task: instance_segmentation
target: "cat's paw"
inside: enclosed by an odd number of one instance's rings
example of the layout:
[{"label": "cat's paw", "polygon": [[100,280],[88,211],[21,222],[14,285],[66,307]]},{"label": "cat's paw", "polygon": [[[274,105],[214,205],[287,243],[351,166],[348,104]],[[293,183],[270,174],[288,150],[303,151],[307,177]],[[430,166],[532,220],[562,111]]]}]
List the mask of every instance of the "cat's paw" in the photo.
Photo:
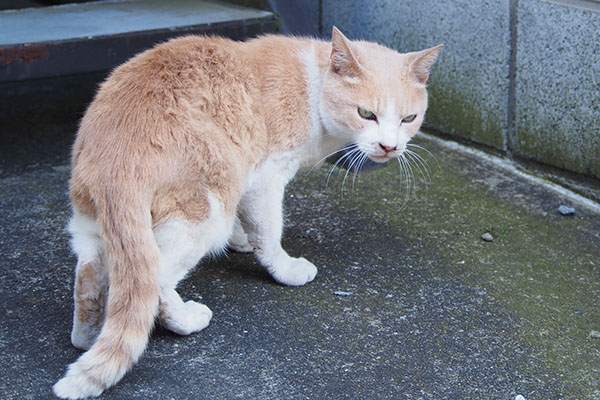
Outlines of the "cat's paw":
[{"label": "cat's paw", "polygon": [[236,243],[232,241],[229,242],[228,247],[232,250],[239,253],[251,253],[254,251],[254,247],[246,240],[246,242],[244,243]]},{"label": "cat's paw", "polygon": [[276,269],[271,272],[274,279],[280,283],[290,286],[301,286],[313,280],[317,273],[317,269],[314,264],[303,258],[291,258],[290,263],[285,267]]},{"label": "cat's paw", "polygon": [[187,301],[175,312],[167,316],[164,316],[160,321],[163,326],[171,331],[180,335],[188,335],[203,330],[208,326],[213,314],[211,310],[206,305],[193,301]]},{"label": "cat's paw", "polygon": [[250,253],[254,251],[254,247],[250,244],[248,238],[246,234],[241,227],[236,226],[232,235],[229,241],[228,246],[233,251],[241,253]]}]

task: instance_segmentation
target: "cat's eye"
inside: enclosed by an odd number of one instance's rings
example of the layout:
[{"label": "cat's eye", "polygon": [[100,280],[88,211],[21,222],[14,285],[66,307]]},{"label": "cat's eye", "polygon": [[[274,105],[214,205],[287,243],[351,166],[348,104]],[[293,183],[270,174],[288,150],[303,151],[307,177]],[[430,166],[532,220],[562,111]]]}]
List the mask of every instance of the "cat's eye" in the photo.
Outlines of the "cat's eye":
[{"label": "cat's eye", "polygon": [[377,119],[376,115],[372,112],[365,109],[361,107],[358,107],[358,114],[363,118],[369,120],[377,121]]},{"label": "cat's eye", "polygon": [[403,119],[402,118],[402,123],[410,123],[414,121],[417,115],[416,114],[412,114],[410,115],[409,115]]}]

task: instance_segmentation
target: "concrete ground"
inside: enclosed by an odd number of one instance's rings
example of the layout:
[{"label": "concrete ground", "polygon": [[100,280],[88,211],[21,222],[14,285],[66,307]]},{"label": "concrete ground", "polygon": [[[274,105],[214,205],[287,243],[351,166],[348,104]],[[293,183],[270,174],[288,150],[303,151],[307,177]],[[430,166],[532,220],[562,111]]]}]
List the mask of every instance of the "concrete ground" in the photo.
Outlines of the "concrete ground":
[{"label": "concrete ground", "polygon": [[[405,176],[396,164],[344,180],[345,171],[333,171],[326,186],[330,165],[294,180],[286,195],[287,228],[283,242],[291,254],[311,259],[320,269],[315,281],[298,289],[276,284],[257,264],[252,255],[230,253],[218,259],[204,261],[180,287],[183,298],[201,300],[215,312],[207,330],[183,338],[157,327],[143,358],[119,384],[105,393],[101,399],[512,399],[521,394],[526,399],[600,399],[600,214],[596,205],[582,203],[457,146],[423,136],[415,142],[433,154],[414,148],[427,162],[427,180],[420,178],[423,166],[413,161],[415,187],[407,198]],[[77,122],[51,112],[46,117],[17,118],[19,106],[8,123],[0,124],[2,143],[0,147],[0,292],[0,399],[52,399],[51,386],[81,353],[70,344],[74,256],[70,252],[65,228],[70,212],[67,193],[68,147]],[[563,216],[557,211],[562,204],[576,209],[575,215]],[[481,239],[485,232],[494,236],[490,243]],[[75,115],[82,109],[62,107]],[[69,93],[80,86],[67,83]]]}]

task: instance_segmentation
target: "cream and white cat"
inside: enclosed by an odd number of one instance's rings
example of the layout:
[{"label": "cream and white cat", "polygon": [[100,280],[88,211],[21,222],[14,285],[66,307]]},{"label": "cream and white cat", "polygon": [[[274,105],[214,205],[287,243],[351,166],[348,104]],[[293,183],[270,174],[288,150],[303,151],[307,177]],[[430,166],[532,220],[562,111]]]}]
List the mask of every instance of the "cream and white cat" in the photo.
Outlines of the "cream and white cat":
[{"label": "cream and white cat", "polygon": [[74,213],[69,226],[73,248],[78,257],[74,293],[75,305],[71,343],[86,351],[54,386],[54,393],[63,399],[96,396],[117,383],[143,353],[156,318],[168,329],[184,336],[206,328],[213,314],[208,307],[193,301],[183,302],[175,287],[205,255],[222,252],[227,246],[253,252],[275,280],[285,285],[300,286],[315,279],[317,268],[304,258],[293,258],[281,247],[283,198],[285,186],[300,168],[311,167],[336,149],[353,142],[370,159],[381,163],[401,155],[421,125],[427,106],[426,79],[442,46],[404,55],[374,43],[349,40],[334,27],[331,42],[272,35],[241,43],[221,38],[193,36],[171,40],[137,56],[115,70],[102,85],[82,121],[73,150],[70,189]]}]

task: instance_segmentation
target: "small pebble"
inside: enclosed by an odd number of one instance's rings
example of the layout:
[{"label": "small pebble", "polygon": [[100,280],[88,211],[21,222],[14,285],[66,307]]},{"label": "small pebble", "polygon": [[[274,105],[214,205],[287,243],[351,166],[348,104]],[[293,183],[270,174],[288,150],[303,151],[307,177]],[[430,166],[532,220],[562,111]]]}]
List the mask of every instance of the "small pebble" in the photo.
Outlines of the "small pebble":
[{"label": "small pebble", "polygon": [[514,400],[526,400],[524,396],[520,395],[517,395]]},{"label": "small pebble", "polygon": [[565,206],[566,205],[561,205],[558,209],[559,213],[563,215],[574,215],[576,210],[573,208]]},{"label": "small pebble", "polygon": [[484,233],[481,237],[481,239],[487,242],[492,242],[494,240],[493,236],[489,233]]},{"label": "small pebble", "polygon": [[349,296],[353,294],[349,292],[340,291],[336,291],[332,293],[335,295],[344,297]]},{"label": "small pebble", "polygon": [[600,332],[598,331],[593,330],[589,333],[589,337],[595,339],[600,339]]}]

